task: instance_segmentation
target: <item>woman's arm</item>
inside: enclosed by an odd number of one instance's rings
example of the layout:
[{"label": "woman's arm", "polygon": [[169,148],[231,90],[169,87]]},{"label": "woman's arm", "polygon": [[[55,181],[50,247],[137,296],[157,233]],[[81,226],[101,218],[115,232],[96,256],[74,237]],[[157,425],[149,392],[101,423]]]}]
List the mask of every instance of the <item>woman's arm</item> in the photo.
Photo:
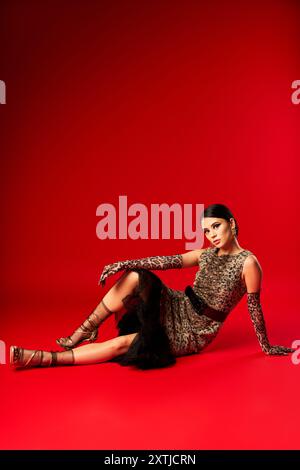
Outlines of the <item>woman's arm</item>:
[{"label": "woman's arm", "polygon": [[175,254],[177,255],[161,256],[154,256],[145,258],[130,260],[119,261],[105,266],[100,277],[98,284],[104,285],[106,278],[122,270],[130,269],[135,268],[142,268],[150,270],[159,270],[174,269],[178,269],[183,267],[183,260],[181,254]]},{"label": "woman's arm", "polygon": [[286,355],[295,350],[293,349],[282,346],[271,346],[268,339],[264,317],[260,299],[261,284],[263,275],[262,269],[257,259],[254,255],[250,255],[246,260],[244,266],[244,277],[247,289],[247,302],[248,308],[255,331],[256,334],[263,352],[269,355]]},{"label": "woman's arm", "polygon": [[198,260],[200,255],[203,250],[202,249],[198,250],[194,250],[183,254],[179,254],[166,256],[156,256],[132,260],[127,260],[114,263],[105,266],[101,275],[98,283],[104,285],[107,277],[125,269],[140,268],[151,270],[156,270],[177,269],[195,266],[198,264]]}]

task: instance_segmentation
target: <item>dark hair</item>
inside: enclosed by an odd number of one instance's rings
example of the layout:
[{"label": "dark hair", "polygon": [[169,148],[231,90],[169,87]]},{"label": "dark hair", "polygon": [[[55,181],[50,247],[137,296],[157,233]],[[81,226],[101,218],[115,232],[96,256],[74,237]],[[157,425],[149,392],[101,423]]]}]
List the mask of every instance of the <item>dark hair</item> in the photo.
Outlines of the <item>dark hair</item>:
[{"label": "dark hair", "polygon": [[222,204],[212,204],[205,208],[201,216],[201,220],[205,217],[209,217],[222,218],[230,222],[230,218],[233,218],[235,221],[236,232],[236,236],[238,236],[239,228],[236,220],[229,208]]}]

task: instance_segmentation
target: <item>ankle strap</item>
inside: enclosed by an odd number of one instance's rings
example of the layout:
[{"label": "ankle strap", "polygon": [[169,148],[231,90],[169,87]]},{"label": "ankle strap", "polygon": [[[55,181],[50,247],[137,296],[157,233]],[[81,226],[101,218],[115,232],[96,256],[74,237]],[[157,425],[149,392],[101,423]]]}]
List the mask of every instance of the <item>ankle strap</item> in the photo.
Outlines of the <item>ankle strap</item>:
[{"label": "ankle strap", "polygon": [[52,358],[50,366],[56,366],[57,364],[57,352],[53,351],[51,351],[51,358]]},{"label": "ankle strap", "polygon": [[113,314],[114,312],[111,311],[104,302],[102,298],[101,302],[106,310],[109,314]]},{"label": "ankle strap", "polygon": [[[52,358],[50,366],[56,366],[59,364],[74,364],[75,362],[75,358],[74,353],[72,349],[68,350],[70,351],[64,352],[51,351],[51,358]],[[71,358],[70,359],[67,355],[67,361],[59,361],[58,358],[58,354],[68,354],[66,353],[71,354]],[[61,355],[60,357],[62,357]]]}]

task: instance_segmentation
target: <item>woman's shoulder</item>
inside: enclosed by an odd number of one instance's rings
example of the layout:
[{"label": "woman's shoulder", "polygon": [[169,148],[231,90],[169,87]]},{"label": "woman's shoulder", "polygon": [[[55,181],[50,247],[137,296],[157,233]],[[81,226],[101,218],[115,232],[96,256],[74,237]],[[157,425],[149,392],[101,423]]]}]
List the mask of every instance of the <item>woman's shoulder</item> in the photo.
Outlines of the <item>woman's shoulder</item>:
[{"label": "woman's shoulder", "polygon": [[194,249],[194,253],[196,253],[197,259],[199,264],[212,250],[213,252],[213,248],[211,247],[206,247],[208,248],[203,248],[195,250]]},{"label": "woman's shoulder", "polygon": [[257,257],[252,251],[245,249],[245,254],[244,269],[250,268],[257,267],[261,269],[261,266]]},{"label": "woman's shoulder", "polygon": [[210,251],[214,249],[213,247],[209,247],[205,248],[197,249],[194,251],[198,253],[196,254],[202,255],[202,254]]},{"label": "woman's shoulder", "polygon": [[201,249],[200,251],[199,249],[200,253],[201,251],[200,256],[204,254],[209,254],[214,252],[215,251],[215,247],[210,247],[209,245],[209,247]]}]

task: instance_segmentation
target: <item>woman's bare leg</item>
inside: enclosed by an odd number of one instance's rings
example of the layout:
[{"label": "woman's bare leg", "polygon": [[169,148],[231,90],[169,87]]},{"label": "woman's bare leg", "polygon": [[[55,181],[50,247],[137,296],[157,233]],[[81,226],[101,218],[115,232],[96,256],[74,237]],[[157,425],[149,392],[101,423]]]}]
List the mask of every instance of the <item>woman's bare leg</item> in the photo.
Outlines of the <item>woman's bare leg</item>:
[{"label": "woman's bare leg", "polygon": [[101,319],[105,319],[111,314],[107,312],[104,315],[103,311],[102,300],[108,308],[112,312],[110,313],[115,313],[121,310],[123,306],[122,299],[131,293],[137,285],[139,281],[139,274],[133,270],[128,272],[124,272],[120,279],[119,279],[105,295],[97,306],[94,311]]},{"label": "woman's bare leg", "polygon": [[133,292],[139,281],[139,274],[134,271],[126,271],[107,293],[105,295],[100,302],[84,322],[68,337],[62,337],[56,340],[57,344],[64,348],[72,348],[84,341],[96,341],[98,332],[97,330],[100,324],[108,317],[112,314],[116,313],[122,309],[123,305],[122,299]]},{"label": "woman's bare leg", "polygon": [[92,344],[61,352],[46,351],[40,350],[30,350],[15,346],[11,346],[10,351],[10,364],[17,369],[21,369],[35,367],[47,367],[55,365],[76,365],[93,364],[108,361],[119,355],[126,353],[132,342],[138,333],[132,333],[132,334],[120,336],[98,344]]},{"label": "woman's bare leg", "polygon": [[104,342],[95,344],[91,344],[83,346],[73,349],[74,357],[74,364],[91,364],[103,362],[107,361],[121,354],[126,353],[128,349],[134,338],[138,333],[128,334],[130,335],[119,336]]}]

